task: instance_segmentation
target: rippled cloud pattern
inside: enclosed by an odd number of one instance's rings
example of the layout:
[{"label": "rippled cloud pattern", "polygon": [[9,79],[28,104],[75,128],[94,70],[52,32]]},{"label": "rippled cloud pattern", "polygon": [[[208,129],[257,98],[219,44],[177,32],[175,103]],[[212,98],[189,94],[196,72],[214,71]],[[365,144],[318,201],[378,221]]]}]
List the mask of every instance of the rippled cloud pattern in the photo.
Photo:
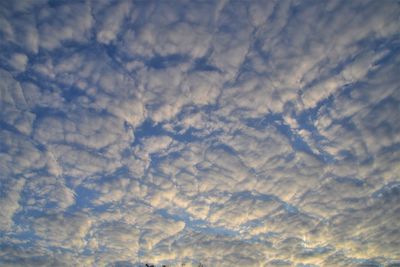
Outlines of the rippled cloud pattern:
[{"label": "rippled cloud pattern", "polygon": [[394,0],[266,1],[74,1],[52,0],[18,1],[2,0],[0,6],[0,266],[143,266],[147,263],[159,266],[292,266],[400,266],[400,3]]}]

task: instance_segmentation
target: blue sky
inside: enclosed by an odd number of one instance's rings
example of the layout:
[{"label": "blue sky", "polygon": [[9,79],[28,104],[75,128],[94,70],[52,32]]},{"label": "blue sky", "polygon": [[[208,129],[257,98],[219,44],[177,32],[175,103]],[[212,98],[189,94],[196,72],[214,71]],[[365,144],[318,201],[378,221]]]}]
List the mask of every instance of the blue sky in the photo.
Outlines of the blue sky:
[{"label": "blue sky", "polygon": [[200,262],[207,266],[400,266],[400,260],[400,168],[400,4],[396,1],[227,1],[2,1],[0,7],[0,266],[142,266],[146,263],[173,266],[197,266]]}]

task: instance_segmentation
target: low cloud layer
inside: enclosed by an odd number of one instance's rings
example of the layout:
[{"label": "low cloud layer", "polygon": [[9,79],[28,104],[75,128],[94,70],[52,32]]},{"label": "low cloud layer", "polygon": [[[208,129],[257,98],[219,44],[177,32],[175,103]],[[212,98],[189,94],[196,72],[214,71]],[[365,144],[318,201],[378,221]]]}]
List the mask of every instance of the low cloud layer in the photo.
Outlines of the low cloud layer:
[{"label": "low cloud layer", "polygon": [[1,1],[0,11],[0,266],[138,266],[148,263],[159,265],[252,266],[395,266],[400,263],[400,179],[400,112],[399,67],[400,5],[394,1],[335,1],[326,2],[317,1],[206,1],[202,2],[76,1]]}]

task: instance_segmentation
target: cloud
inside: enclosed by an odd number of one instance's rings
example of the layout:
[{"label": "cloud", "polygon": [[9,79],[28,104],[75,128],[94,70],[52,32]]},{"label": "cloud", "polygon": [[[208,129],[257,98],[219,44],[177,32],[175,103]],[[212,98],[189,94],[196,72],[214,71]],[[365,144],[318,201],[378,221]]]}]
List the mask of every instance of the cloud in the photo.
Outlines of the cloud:
[{"label": "cloud", "polygon": [[118,32],[122,27],[123,20],[127,17],[130,12],[131,8],[131,3],[127,2],[116,3],[116,5],[111,7],[104,7],[103,13],[104,12],[108,15],[103,15],[102,20],[101,26],[99,30],[96,35],[97,41],[101,43],[108,44],[114,40],[117,36]]},{"label": "cloud", "polygon": [[201,57],[207,52],[208,46],[212,36],[209,31],[212,30],[209,19],[205,19],[203,15],[208,15],[215,12],[215,3],[205,3],[190,5],[180,3],[181,7],[186,9],[181,19],[180,14],[171,6],[164,4],[157,5],[151,4],[147,5],[137,5],[137,9],[142,15],[139,20],[142,20],[143,24],[141,28],[134,28],[127,31],[123,37],[123,50],[133,55],[148,56],[158,54],[162,56],[178,54],[187,54],[193,57]]},{"label": "cloud", "polygon": [[40,23],[38,29],[40,41],[40,47],[51,50],[60,47],[63,41],[72,41],[80,43],[84,43],[88,40],[93,21],[90,11],[90,7],[86,4],[73,4],[71,5],[62,5],[54,7],[45,7],[42,9],[38,18]]},{"label": "cloud", "polygon": [[143,233],[141,237],[141,242],[145,249],[151,249],[154,245],[158,243],[162,240],[175,235],[182,231],[185,226],[185,222],[179,221],[167,220],[159,217],[155,217],[150,219],[145,225]]},{"label": "cloud", "polygon": [[0,4],[0,191],[0,252],[0,264],[11,266],[134,266],[144,264],[232,266],[331,266],[390,265],[399,259],[398,246],[399,135],[398,16],[400,5],[391,1],[337,1],[326,3],[315,1],[201,2],[147,3],[124,1],[70,2],[60,1],[19,1]]},{"label": "cloud", "polygon": [[34,177],[27,182],[25,187],[28,192],[25,196],[27,205],[25,208],[35,210],[47,211],[51,210],[62,211],[66,209],[75,203],[75,193],[71,189],[66,186],[64,181],[59,177],[58,178],[49,176],[44,176]]},{"label": "cloud", "polygon": [[75,214],[71,216],[65,214],[59,213],[57,214],[50,214],[37,218],[33,218],[32,225],[36,235],[42,238],[43,242],[46,242],[46,245],[54,246],[58,246],[63,248],[78,249],[82,248],[85,244],[85,240],[84,239],[88,232],[92,224],[91,219],[84,214]]},{"label": "cloud", "polygon": [[100,263],[118,261],[137,261],[137,251],[139,248],[138,242],[139,236],[138,230],[128,225],[120,223],[114,223],[107,225],[103,225],[97,228],[96,232],[90,237],[88,246],[92,251],[96,253],[96,261]]},{"label": "cloud", "polygon": [[24,54],[14,54],[11,59],[11,65],[16,69],[20,71],[25,71],[28,60],[27,56]]},{"label": "cloud", "polygon": [[11,231],[13,224],[13,217],[20,207],[19,202],[21,196],[21,192],[24,186],[25,181],[24,179],[20,179],[15,181],[2,181],[2,196],[0,202],[3,208],[0,214],[0,219],[2,223],[1,231]]}]

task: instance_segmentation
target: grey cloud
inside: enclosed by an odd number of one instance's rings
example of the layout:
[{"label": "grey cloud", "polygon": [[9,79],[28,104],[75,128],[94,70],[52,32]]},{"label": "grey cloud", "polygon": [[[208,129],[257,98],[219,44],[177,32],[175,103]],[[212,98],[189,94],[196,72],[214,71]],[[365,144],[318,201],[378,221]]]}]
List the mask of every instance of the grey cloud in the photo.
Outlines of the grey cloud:
[{"label": "grey cloud", "polygon": [[2,193],[2,197],[0,199],[0,203],[2,208],[0,213],[1,229],[3,231],[11,231],[13,226],[13,217],[16,212],[20,209],[19,201],[21,197],[21,192],[25,184],[25,180],[21,179],[9,181],[4,181],[4,179],[2,176],[2,185],[1,189]]},{"label": "grey cloud", "polygon": [[38,17],[40,24],[38,29],[40,38],[40,46],[46,49],[53,49],[57,48],[65,41],[85,42],[88,40],[93,22],[93,19],[90,12],[90,7],[86,4],[74,4],[70,5],[65,5],[52,8],[53,7],[46,7],[41,10]]},{"label": "grey cloud", "polygon": [[59,213],[57,214],[51,214],[47,215],[37,218],[32,218],[33,229],[34,229],[36,234],[43,239],[42,243],[45,241],[47,245],[54,246],[58,246],[64,248],[78,250],[84,247],[86,241],[84,239],[90,229],[92,222],[88,216],[84,214],[77,214],[71,215]]},{"label": "grey cloud", "polygon": [[107,6],[102,10],[108,14],[103,16],[101,25],[96,35],[97,40],[101,43],[109,44],[111,42],[117,37],[118,32],[121,28],[123,21],[131,12],[131,2],[121,2],[110,8]]},{"label": "grey cloud", "polygon": [[128,261],[137,261],[137,251],[139,248],[138,242],[139,238],[139,231],[129,225],[118,223],[112,223],[99,226],[89,239],[88,246],[95,254],[95,262],[102,265],[106,262],[110,262],[123,260]]},{"label": "grey cloud", "polygon": [[29,193],[25,193],[26,203],[24,203],[25,208],[29,209],[40,210],[44,210],[48,211],[51,210],[62,211],[75,203],[75,195],[74,191],[69,188],[65,185],[65,181],[60,177],[54,177],[42,175],[38,177],[38,176],[31,177],[25,186],[25,190]]},{"label": "grey cloud", "polygon": [[31,249],[22,248],[15,246],[5,244],[1,244],[1,256],[0,263],[5,266],[39,266],[68,266],[72,264],[76,266],[83,266],[86,264],[91,264],[91,261],[84,258],[84,257],[77,259],[76,256],[71,253],[52,252],[46,251],[39,247]]},{"label": "grey cloud", "polygon": [[26,55],[18,53],[13,55],[10,61],[12,66],[19,71],[25,71],[27,63],[28,63],[28,59]]},{"label": "grey cloud", "polygon": [[287,1],[244,2],[234,1],[207,2],[145,3],[124,1],[66,2],[17,2],[0,4],[0,47],[5,55],[0,57],[0,135],[1,207],[1,265],[82,266],[134,265],[142,263],[235,266],[349,266],[389,264],[398,259],[398,179],[399,163],[398,22],[399,5],[391,1],[333,1],[328,3]]}]

